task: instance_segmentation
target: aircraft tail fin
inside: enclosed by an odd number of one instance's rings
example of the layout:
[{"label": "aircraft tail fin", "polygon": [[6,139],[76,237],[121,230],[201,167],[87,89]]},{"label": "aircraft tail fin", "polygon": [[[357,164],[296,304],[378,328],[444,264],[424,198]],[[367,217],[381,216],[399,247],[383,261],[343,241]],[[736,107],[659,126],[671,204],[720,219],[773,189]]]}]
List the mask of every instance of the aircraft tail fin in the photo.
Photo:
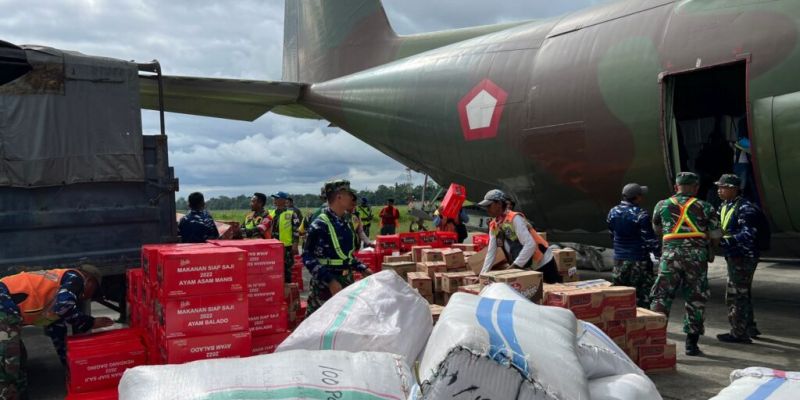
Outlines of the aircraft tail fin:
[{"label": "aircraft tail fin", "polygon": [[283,81],[315,83],[354,73],[389,61],[395,57],[397,37],[389,22],[382,4],[379,0],[286,0],[284,30]]}]

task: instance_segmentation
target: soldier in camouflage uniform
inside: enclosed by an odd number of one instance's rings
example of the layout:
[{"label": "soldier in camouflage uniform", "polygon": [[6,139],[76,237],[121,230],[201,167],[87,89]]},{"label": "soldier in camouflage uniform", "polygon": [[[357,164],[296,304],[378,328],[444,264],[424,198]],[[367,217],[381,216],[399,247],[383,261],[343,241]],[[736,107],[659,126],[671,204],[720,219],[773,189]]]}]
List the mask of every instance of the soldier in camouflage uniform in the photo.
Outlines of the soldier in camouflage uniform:
[{"label": "soldier in camouflage uniform", "polygon": [[722,176],[716,184],[718,188],[718,193],[723,202],[720,212],[720,218],[723,235],[720,245],[724,251],[728,272],[728,279],[725,300],[729,309],[728,318],[731,325],[731,332],[717,335],[719,341],[737,343],[751,343],[751,338],[756,338],[760,333],[756,327],[751,300],[751,290],[754,273],[759,260],[759,250],[756,239],[757,231],[757,221],[760,211],[749,201],[740,195],[742,181],[737,175],[727,174]]},{"label": "soldier in camouflage uniform", "polygon": [[365,276],[371,273],[368,267],[352,256],[356,249],[356,236],[346,212],[354,207],[356,199],[355,194],[352,190],[348,181],[327,182],[323,190],[326,195],[328,205],[310,225],[302,256],[304,265],[311,274],[310,291],[308,302],[307,315],[311,314],[319,308],[334,295],[354,282],[353,272],[359,272]]},{"label": "soldier in camouflage uniform", "polygon": [[699,337],[704,333],[704,309],[710,294],[707,275],[708,262],[713,255],[712,248],[718,241],[721,236],[718,220],[713,206],[694,197],[699,189],[699,176],[690,172],[681,172],[676,179],[676,188],[677,194],[656,204],[653,214],[653,224],[655,231],[662,233],[662,255],[657,278],[651,292],[651,310],[669,315],[672,303],[678,289],[682,287],[685,304],[684,331],[687,335],[685,353],[693,357],[702,354],[698,346]]},{"label": "soldier in camouflage uniform", "polygon": [[250,200],[251,212],[245,215],[244,219],[240,228],[242,237],[246,239],[271,237],[271,221],[269,213],[265,208],[267,199],[266,194],[255,192]]},{"label": "soldier in camouflage uniform", "polygon": [[79,304],[92,298],[100,284],[100,272],[95,268],[86,264],[78,269],[57,269],[53,270],[24,272],[0,279],[0,369],[0,400],[27,398],[27,381],[25,367],[26,354],[20,335],[22,326],[29,325],[43,326],[46,333],[51,339],[63,364],[66,364],[66,346],[67,324],[71,325],[73,333],[83,333],[95,328],[110,326],[114,323],[110,318],[104,317],[94,318],[83,313]]},{"label": "soldier in camouflage uniform", "polygon": [[608,226],[613,235],[615,264],[612,275],[612,281],[614,285],[634,287],[636,289],[637,305],[644,308],[650,308],[650,301],[649,297],[655,278],[653,263],[650,258],[651,253],[658,257],[660,256],[660,242],[653,231],[651,218],[648,212],[640,206],[649,188],[635,183],[629,183],[623,188],[622,195],[623,199],[621,203],[610,210],[607,219]]}]

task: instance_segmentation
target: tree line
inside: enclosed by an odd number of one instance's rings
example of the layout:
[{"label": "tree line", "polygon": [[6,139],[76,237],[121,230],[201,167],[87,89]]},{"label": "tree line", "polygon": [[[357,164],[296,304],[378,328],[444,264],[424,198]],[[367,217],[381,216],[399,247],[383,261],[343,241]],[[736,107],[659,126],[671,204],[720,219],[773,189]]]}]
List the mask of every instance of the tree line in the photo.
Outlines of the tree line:
[{"label": "tree line", "polygon": [[[422,200],[423,185],[413,185],[406,183],[397,183],[393,186],[379,185],[376,190],[356,190],[359,200],[366,197],[370,205],[381,205],[391,198],[395,200],[396,204],[406,204],[412,196],[416,200]],[[210,210],[234,210],[249,209],[251,195],[242,194],[234,197],[222,196],[206,199],[206,208]],[[319,194],[291,194],[296,207],[317,207],[322,203]],[[426,193],[426,200],[431,199],[442,188],[434,182],[429,182]],[[188,209],[188,203],[186,198],[182,197],[176,200],[176,209],[179,211]]]}]

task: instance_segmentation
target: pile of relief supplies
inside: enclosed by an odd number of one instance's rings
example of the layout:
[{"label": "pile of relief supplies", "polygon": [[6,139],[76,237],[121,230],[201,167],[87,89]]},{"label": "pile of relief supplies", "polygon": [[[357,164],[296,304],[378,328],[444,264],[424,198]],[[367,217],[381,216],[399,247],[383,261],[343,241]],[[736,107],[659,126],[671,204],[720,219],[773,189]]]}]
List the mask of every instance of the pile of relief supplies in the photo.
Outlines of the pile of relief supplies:
[{"label": "pile of relief supplies", "polygon": [[[593,324],[580,320],[567,308],[537,305],[505,283],[489,283],[477,294],[454,292],[434,325],[429,302],[394,271],[383,271],[361,280],[343,290],[300,324],[277,348],[275,353],[250,357],[193,361],[180,365],[147,365],[126,369],[118,386],[118,397],[123,400],[182,399],[465,399],[606,400],[662,399],[654,384],[611,338]],[[733,384],[718,395],[720,400],[745,399],[755,391],[768,392],[764,399],[789,399],[780,395],[797,391],[798,376],[761,368],[734,372]]]}]

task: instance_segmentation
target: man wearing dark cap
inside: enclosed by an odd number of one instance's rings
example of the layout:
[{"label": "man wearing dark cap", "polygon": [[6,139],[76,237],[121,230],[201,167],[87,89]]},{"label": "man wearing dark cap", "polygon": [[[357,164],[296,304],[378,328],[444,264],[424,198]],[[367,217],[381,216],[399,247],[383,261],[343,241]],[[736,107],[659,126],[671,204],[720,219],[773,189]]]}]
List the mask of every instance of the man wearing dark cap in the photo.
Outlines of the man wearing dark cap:
[{"label": "man wearing dark cap", "polygon": [[364,275],[370,275],[370,269],[353,256],[356,250],[356,236],[347,214],[355,205],[356,197],[350,186],[349,181],[340,180],[326,183],[323,189],[328,205],[312,223],[309,227],[302,254],[303,262],[311,275],[310,290],[308,301],[307,316],[318,309],[329,299],[337,293],[354,282],[353,272],[358,272]]},{"label": "man wearing dark cap", "polygon": [[269,213],[266,211],[265,206],[267,199],[265,194],[256,192],[253,195],[250,200],[250,206],[251,210],[245,217],[241,227],[242,236],[247,239],[252,238],[262,238],[264,235],[259,228],[265,220],[270,218]]},{"label": "man wearing dark cap", "polygon": [[275,209],[270,211],[270,217],[272,220],[272,238],[277,239],[283,243],[284,247],[284,278],[286,283],[291,283],[291,269],[294,262],[294,255],[298,254],[299,230],[301,223],[299,218],[288,206],[289,195],[284,192],[280,192],[271,195]]},{"label": "man wearing dark cap", "polygon": [[719,216],[723,234],[720,244],[724,252],[728,271],[728,278],[725,299],[729,309],[728,318],[731,325],[731,332],[717,335],[719,341],[735,343],[751,343],[751,338],[756,338],[760,333],[756,327],[751,300],[751,290],[754,273],[759,260],[759,247],[757,242],[758,222],[761,215],[761,211],[741,195],[742,180],[735,174],[725,174],[716,182],[719,196],[723,202]]},{"label": "man wearing dark cap", "polygon": [[68,331],[67,324],[71,325],[73,334],[87,332],[92,329],[110,326],[114,323],[110,318],[104,317],[95,318],[84,313],[82,304],[98,296],[102,275],[100,271],[92,265],[85,264],[75,268],[57,269],[23,272],[0,279],[0,360],[0,399],[18,399],[27,398],[27,377],[25,369],[25,349],[20,336],[22,326],[41,326],[52,340],[62,364],[66,364],[66,338]]},{"label": "man wearing dark cap", "polygon": [[699,337],[704,334],[704,315],[705,305],[710,295],[707,275],[708,261],[713,259],[713,248],[722,236],[715,210],[712,205],[696,198],[699,187],[699,176],[690,172],[680,172],[676,178],[675,195],[658,203],[654,209],[653,218],[653,229],[662,235],[662,254],[657,278],[651,292],[651,310],[669,315],[672,303],[678,289],[682,288],[685,304],[684,331],[687,335],[685,346],[685,354],[692,356],[702,355],[698,345]]},{"label": "man wearing dark cap", "polygon": [[651,253],[658,257],[660,256],[660,242],[653,231],[651,218],[648,212],[640,207],[649,189],[636,183],[628,183],[622,190],[622,202],[610,210],[607,219],[609,229],[613,235],[615,265],[613,270],[612,281],[615,285],[632,287],[636,288],[637,306],[645,308],[651,307],[649,297],[655,278],[652,262],[650,258]]}]

